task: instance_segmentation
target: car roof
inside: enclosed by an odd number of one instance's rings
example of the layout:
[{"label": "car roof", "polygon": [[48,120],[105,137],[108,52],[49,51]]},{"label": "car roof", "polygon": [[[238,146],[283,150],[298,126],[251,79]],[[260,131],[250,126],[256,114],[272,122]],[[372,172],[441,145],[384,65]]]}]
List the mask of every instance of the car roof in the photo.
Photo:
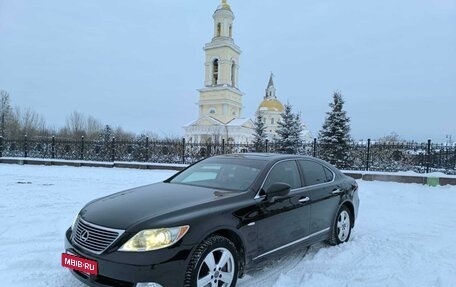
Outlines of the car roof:
[{"label": "car roof", "polygon": [[236,154],[232,154],[220,155],[216,157],[227,158],[237,158],[252,159],[270,161],[277,161],[285,159],[314,159],[320,161],[319,159],[313,157],[300,155],[289,154],[267,153],[234,153]]},{"label": "car roof", "polygon": [[340,171],[334,166],[328,162],[318,158],[310,156],[290,154],[268,153],[257,153],[254,152],[250,153],[239,153],[220,155],[214,156],[210,158],[240,159],[243,160],[258,160],[268,162],[268,164],[273,164],[280,161],[290,159],[306,159],[314,161],[319,163],[330,169],[335,173],[340,173]]}]

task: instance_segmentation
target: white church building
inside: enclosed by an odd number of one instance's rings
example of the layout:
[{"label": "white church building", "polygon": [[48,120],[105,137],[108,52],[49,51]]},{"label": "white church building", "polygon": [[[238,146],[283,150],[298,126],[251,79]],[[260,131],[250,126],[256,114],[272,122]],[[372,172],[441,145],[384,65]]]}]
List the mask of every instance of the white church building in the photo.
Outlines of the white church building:
[{"label": "white church building", "polygon": [[[214,23],[214,32],[212,40],[204,46],[205,58],[205,74],[204,87],[199,90],[199,114],[198,118],[184,126],[186,141],[190,143],[221,143],[223,139],[227,143],[248,144],[253,142],[254,136],[254,124],[251,118],[242,118],[242,99],[244,95],[238,85],[239,62],[241,51],[234,41],[233,36],[233,27],[234,15],[226,0],[222,0],[213,15]],[[267,134],[269,139],[273,139],[277,128],[280,115],[284,110],[282,103],[276,97],[276,92],[271,74],[266,90],[266,94],[257,111],[264,119]],[[305,130],[303,135],[310,135],[309,131]]]}]

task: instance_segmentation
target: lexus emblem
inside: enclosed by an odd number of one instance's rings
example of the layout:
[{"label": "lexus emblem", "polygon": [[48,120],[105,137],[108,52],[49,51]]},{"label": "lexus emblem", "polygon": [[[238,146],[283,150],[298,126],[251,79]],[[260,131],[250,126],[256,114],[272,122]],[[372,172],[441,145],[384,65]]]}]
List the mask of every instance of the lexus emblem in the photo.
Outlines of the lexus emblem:
[{"label": "lexus emblem", "polygon": [[89,232],[87,230],[83,230],[80,236],[80,237],[83,242],[86,242],[88,240],[89,236]]}]

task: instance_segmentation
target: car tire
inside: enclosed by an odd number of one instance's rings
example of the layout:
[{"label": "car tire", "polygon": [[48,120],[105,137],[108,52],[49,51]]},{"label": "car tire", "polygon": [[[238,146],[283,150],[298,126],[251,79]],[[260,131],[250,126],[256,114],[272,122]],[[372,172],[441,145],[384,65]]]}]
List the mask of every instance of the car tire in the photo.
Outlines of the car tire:
[{"label": "car tire", "polygon": [[234,244],[228,239],[221,236],[215,235],[208,238],[197,247],[190,260],[185,276],[184,287],[234,287],[237,281],[239,269],[239,258],[237,250]]},{"label": "car tire", "polygon": [[329,237],[328,243],[331,245],[337,245],[348,241],[350,237],[351,233],[352,226],[351,213],[349,209],[345,206],[342,206],[337,213],[332,229],[330,239]]}]

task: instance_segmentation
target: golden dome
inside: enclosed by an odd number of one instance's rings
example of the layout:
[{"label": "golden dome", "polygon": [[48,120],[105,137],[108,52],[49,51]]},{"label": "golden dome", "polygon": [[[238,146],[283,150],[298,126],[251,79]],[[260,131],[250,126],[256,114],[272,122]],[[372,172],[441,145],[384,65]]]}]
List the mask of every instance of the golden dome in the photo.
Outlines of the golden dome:
[{"label": "golden dome", "polygon": [[259,106],[258,110],[261,111],[266,111],[264,110],[271,111],[284,112],[284,107],[281,102],[276,99],[264,99]]}]

